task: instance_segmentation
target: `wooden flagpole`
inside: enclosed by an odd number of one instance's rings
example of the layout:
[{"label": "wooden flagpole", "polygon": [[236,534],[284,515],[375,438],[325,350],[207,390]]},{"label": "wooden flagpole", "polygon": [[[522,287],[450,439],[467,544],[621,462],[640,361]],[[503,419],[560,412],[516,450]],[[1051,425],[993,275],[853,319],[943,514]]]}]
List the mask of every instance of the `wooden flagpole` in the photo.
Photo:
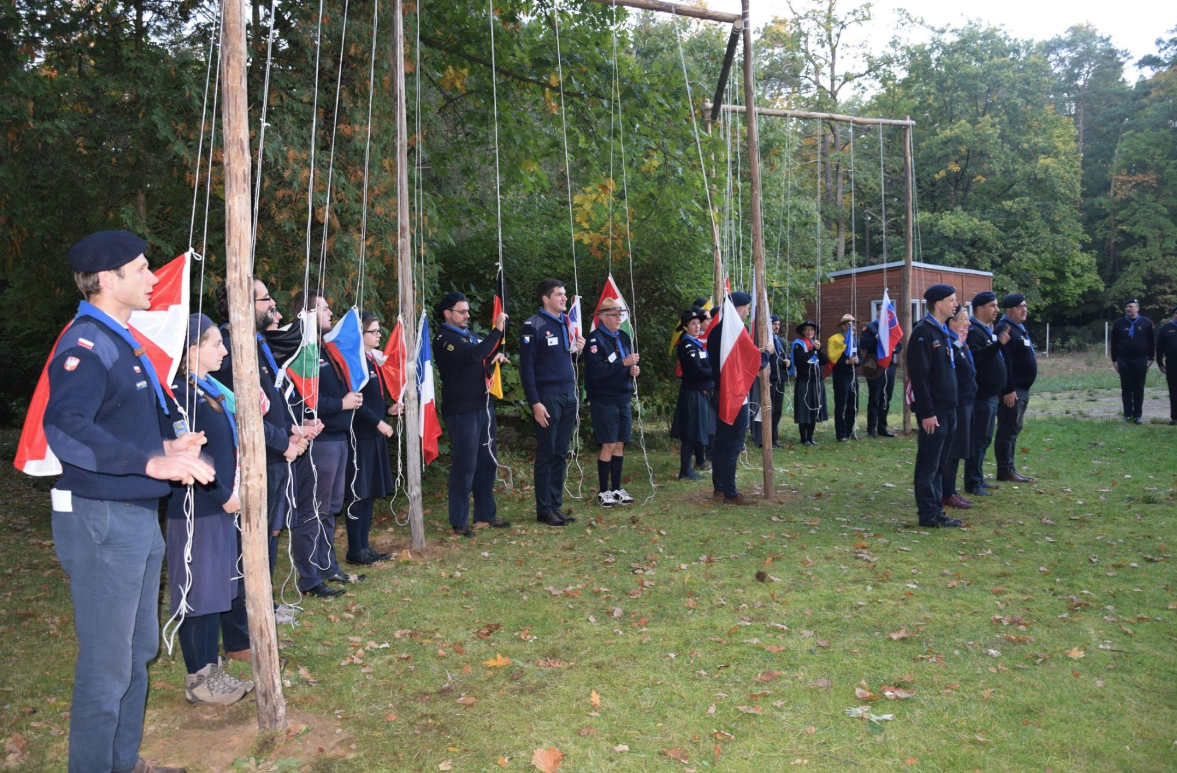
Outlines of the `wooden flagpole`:
[{"label": "wooden flagpole", "polygon": [[251,164],[247,101],[245,10],[243,0],[222,0],[223,27],[222,72],[223,91],[222,104],[226,221],[226,268],[233,363],[239,442],[239,465],[244,588],[248,618],[259,730],[269,732],[283,731],[287,726],[286,707],[281,680],[268,556],[268,519],[265,454],[259,380],[251,266],[252,205],[250,172]]}]

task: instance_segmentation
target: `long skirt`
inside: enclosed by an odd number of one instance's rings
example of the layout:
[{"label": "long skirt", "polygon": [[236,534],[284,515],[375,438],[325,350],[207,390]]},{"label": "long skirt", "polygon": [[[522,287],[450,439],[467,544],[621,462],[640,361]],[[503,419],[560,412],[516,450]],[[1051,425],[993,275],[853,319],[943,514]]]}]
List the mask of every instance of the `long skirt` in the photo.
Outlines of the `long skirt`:
[{"label": "long skirt", "polygon": [[707,443],[710,430],[712,408],[705,392],[697,390],[690,390],[680,389],[675,415],[672,436],[688,442],[694,442]]},{"label": "long skirt", "polygon": [[807,424],[824,422],[828,420],[826,397],[823,379],[802,380],[798,379],[794,383],[794,422],[798,424]]},{"label": "long skirt", "polygon": [[355,450],[348,449],[348,462],[344,484],[344,502],[354,499],[381,498],[391,495],[395,487],[395,481],[391,469],[390,457],[386,438],[379,434],[374,437],[357,437]]},{"label": "long skirt", "polygon": [[167,518],[166,550],[170,599],[169,614],[177,612],[185,584],[192,580],[186,596],[188,615],[203,615],[228,611],[239,590],[238,542],[234,516],[229,514],[214,514],[194,518],[190,563],[185,564],[185,550],[187,543],[186,520],[182,518]]}]

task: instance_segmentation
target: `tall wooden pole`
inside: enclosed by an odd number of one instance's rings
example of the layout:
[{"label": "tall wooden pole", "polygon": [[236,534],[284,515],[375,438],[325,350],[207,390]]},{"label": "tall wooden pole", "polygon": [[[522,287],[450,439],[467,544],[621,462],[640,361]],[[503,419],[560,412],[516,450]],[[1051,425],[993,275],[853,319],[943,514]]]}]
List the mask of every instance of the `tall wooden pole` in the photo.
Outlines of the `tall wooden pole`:
[{"label": "tall wooden pole", "polygon": [[[899,359],[899,370],[897,370],[897,379],[902,384],[906,384],[906,350],[913,322],[911,313],[912,301],[912,291],[914,196],[914,176],[912,154],[912,128],[909,124],[904,129],[905,208],[906,214],[904,264],[902,274],[902,303],[900,309],[900,323],[904,332],[902,343],[904,347],[904,354]],[[911,412],[906,400],[906,388],[904,388],[903,430],[906,434],[911,428]]]},{"label": "tall wooden pole", "polygon": [[409,517],[412,549],[419,550],[425,546],[421,484],[422,460],[416,362],[418,322],[415,309],[413,266],[410,230],[405,72],[405,50],[402,0],[394,0],[394,55],[396,119],[396,153],[399,307],[405,334],[407,387],[404,398],[404,410],[406,434]]},{"label": "tall wooden pole", "polygon": [[[747,122],[748,157],[750,175],[753,253],[757,300],[757,317],[753,322],[758,332],[759,345],[763,347],[771,342],[763,233],[757,116],[755,112],[754,68],[752,26],[750,21],[749,0],[742,0],[744,59],[744,82],[745,100],[750,110]],[[768,367],[760,370],[760,398],[763,480],[763,497],[770,503],[775,497],[773,452],[771,433],[771,388]]]},{"label": "tall wooden pole", "polygon": [[239,442],[239,464],[242,546],[245,588],[259,729],[271,733],[287,729],[286,706],[282,689],[268,557],[268,524],[266,470],[261,405],[256,396],[260,394],[251,268],[251,239],[252,219],[250,185],[251,166],[247,101],[245,14],[243,0],[222,0],[223,36],[222,52],[224,176],[225,181],[226,267],[233,362]]}]

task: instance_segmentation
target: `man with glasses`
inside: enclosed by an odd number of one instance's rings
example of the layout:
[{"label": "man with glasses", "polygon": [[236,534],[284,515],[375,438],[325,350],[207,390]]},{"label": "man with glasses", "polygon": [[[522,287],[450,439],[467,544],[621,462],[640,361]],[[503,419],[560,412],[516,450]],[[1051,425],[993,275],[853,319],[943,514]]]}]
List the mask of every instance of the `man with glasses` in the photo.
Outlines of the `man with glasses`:
[{"label": "man with glasses", "polygon": [[1010,293],[1002,299],[1001,305],[1005,312],[995,330],[999,336],[1004,332],[1009,332],[1009,340],[1001,347],[1007,372],[1006,382],[998,408],[995,447],[998,481],[1024,483],[1034,480],[1017,472],[1015,457],[1018,437],[1022,429],[1030,390],[1037,376],[1036,356],[1031,339],[1025,325],[1028,315],[1026,296],[1020,293]]},{"label": "man with glasses", "polygon": [[632,397],[634,390],[634,380],[640,373],[639,363],[640,355],[634,351],[629,335],[621,327],[625,314],[624,307],[615,299],[609,298],[602,301],[597,313],[599,325],[587,339],[585,356],[585,388],[589,403],[595,438],[602,447],[597,462],[599,481],[598,504],[604,507],[633,504],[634,500],[622,487],[622,472],[625,444],[631,441],[632,427]]},{"label": "man with glasses", "polygon": [[484,523],[493,528],[507,528],[511,523],[498,518],[493,491],[497,469],[497,424],[494,411],[495,401],[487,386],[487,376],[496,363],[506,363],[507,359],[499,348],[504,336],[508,315],[501,312],[487,338],[483,339],[469,328],[470,310],[468,300],[463,293],[455,291],[445,295],[437,305],[436,313],[443,320],[432,344],[433,357],[441,378],[441,410],[450,439],[452,462],[448,484],[448,511],[450,524],[457,536],[473,537],[476,531],[469,525],[470,501],[473,494],[475,524]]},{"label": "man with glasses", "polygon": [[1125,316],[1113,323],[1110,334],[1110,356],[1114,367],[1120,378],[1124,419],[1138,425],[1142,424],[1144,390],[1148,372],[1156,350],[1155,329],[1151,320],[1141,315],[1139,302],[1134,297],[1125,303]]}]

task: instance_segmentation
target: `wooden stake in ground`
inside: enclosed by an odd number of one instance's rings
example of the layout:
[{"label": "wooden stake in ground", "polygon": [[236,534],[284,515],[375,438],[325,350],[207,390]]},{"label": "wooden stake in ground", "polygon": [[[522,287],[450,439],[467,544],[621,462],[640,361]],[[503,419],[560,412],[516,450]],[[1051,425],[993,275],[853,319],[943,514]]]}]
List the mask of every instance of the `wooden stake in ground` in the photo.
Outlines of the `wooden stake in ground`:
[{"label": "wooden stake in ground", "polygon": [[222,0],[223,37],[222,108],[226,220],[226,269],[234,378],[238,398],[236,406],[239,435],[239,465],[244,588],[248,617],[259,729],[270,733],[287,729],[286,706],[282,689],[268,558],[268,520],[265,453],[260,395],[251,269],[251,240],[250,149],[247,104],[245,18],[243,0]]},{"label": "wooden stake in ground", "polygon": [[419,550],[425,545],[421,488],[422,460],[420,425],[420,408],[418,403],[416,358],[417,346],[417,321],[415,307],[410,229],[405,78],[405,56],[402,0],[394,0],[394,54],[396,121],[396,155],[399,306],[405,334],[407,387],[404,394],[404,408],[407,456],[407,484],[409,504],[409,517],[412,549]]},{"label": "wooden stake in ground", "polygon": [[[914,321],[911,314],[912,302],[913,235],[914,175],[912,153],[912,125],[907,125],[904,130],[905,209],[906,213],[905,238],[905,252],[901,283],[902,297],[899,312],[900,323],[904,333],[901,343],[904,347],[903,356],[898,358],[897,382],[906,385],[906,366],[905,361],[908,341]],[[911,431],[911,411],[906,399],[906,386],[903,387],[903,430],[905,434]]]},{"label": "wooden stake in ground", "polygon": [[[754,63],[752,41],[752,29],[749,13],[749,0],[742,0],[744,59],[744,90],[749,113],[746,121],[750,178],[753,252],[756,292],[757,318],[753,320],[760,347],[772,341],[768,302],[762,216],[757,117],[755,107]],[[763,485],[763,497],[771,503],[775,497],[771,417],[772,411],[771,388],[768,367],[760,370],[760,397]]]}]

